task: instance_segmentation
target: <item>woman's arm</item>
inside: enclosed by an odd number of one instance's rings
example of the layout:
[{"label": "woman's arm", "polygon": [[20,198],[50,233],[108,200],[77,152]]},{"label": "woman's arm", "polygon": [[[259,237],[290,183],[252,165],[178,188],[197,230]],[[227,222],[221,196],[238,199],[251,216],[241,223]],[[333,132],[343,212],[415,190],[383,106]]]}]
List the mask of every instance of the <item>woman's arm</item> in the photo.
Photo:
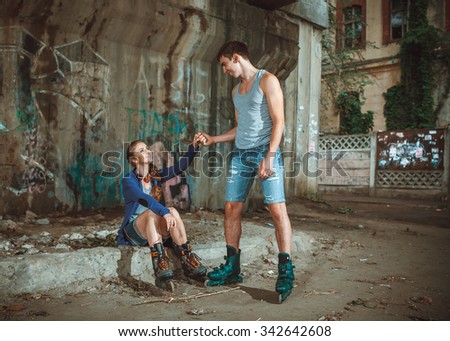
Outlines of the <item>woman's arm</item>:
[{"label": "woman's arm", "polygon": [[149,208],[151,211],[160,216],[163,216],[170,212],[168,208],[167,208],[162,205],[151,196],[143,192],[139,187],[136,179],[131,176],[122,179],[123,191],[124,198],[125,202],[129,201],[138,202],[142,205]]},{"label": "woman's arm", "polygon": [[190,144],[188,150],[179,160],[176,164],[170,167],[166,167],[160,170],[161,182],[164,182],[176,176],[181,174],[185,170],[186,170],[193,160],[198,150],[198,146],[197,148]]}]

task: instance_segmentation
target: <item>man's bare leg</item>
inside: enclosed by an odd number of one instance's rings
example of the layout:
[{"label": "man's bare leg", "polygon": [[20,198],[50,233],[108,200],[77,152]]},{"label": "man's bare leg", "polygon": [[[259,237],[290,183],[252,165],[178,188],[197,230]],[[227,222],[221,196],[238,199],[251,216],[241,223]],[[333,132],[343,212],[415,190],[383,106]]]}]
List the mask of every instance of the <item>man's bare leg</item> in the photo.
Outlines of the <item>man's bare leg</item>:
[{"label": "man's bare leg", "polygon": [[225,220],[224,224],[226,245],[234,247],[237,250],[239,250],[239,246],[241,235],[241,214],[244,206],[244,202],[226,202],[225,207]]},{"label": "man's bare leg", "polygon": [[279,295],[279,303],[281,303],[287,299],[291,293],[294,286],[294,282],[295,278],[294,273],[294,268],[290,254],[292,246],[292,230],[285,203],[268,204],[269,209],[275,224],[275,232],[279,250],[278,259],[278,276],[275,289]]},{"label": "man's bare leg", "polygon": [[213,286],[236,283],[242,282],[243,278],[240,274],[240,254],[239,245],[241,234],[241,214],[244,206],[244,202],[226,202],[225,209],[225,221],[224,225],[227,250],[226,263],[208,273],[208,280],[204,283],[208,286]]},{"label": "man's bare leg", "polygon": [[276,238],[280,254],[281,253],[286,253],[290,254],[292,247],[292,229],[286,206],[284,202],[280,203],[268,204],[268,207],[275,225],[275,230]]}]

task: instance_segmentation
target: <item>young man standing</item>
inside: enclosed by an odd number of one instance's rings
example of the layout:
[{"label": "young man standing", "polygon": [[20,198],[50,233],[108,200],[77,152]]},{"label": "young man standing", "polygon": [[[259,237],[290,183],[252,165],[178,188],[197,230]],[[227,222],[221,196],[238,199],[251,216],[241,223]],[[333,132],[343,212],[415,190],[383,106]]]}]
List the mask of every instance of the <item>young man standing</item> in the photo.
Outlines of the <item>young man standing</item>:
[{"label": "young man standing", "polygon": [[236,127],[220,135],[212,136],[205,133],[198,133],[195,138],[207,147],[215,143],[235,141],[226,186],[225,225],[225,235],[227,252],[226,263],[208,273],[209,280],[206,284],[211,286],[241,282],[240,269],[240,252],[239,245],[241,234],[241,214],[250,188],[257,174],[261,180],[264,198],[275,224],[275,231],[279,252],[278,277],[275,290],[280,294],[280,302],[284,301],[292,291],[294,278],[293,266],[291,261],[292,231],[285,203],[283,166],[279,147],[284,127],[284,100],[279,81],[276,76],[262,69],[258,69],[250,63],[248,48],[243,42],[232,41],[223,45],[219,51],[217,57],[225,73],[235,78],[240,78],[240,82],[232,89],[232,96],[235,108]]}]

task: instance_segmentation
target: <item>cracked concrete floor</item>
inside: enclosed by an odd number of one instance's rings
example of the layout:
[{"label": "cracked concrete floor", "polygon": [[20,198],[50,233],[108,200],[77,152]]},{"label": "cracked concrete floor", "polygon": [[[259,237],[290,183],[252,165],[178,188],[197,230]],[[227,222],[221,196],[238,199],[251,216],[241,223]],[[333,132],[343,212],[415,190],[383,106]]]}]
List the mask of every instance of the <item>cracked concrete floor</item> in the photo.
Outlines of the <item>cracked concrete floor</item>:
[{"label": "cracked concrete floor", "polygon": [[[421,203],[402,200],[365,200],[347,197],[331,197],[322,202],[294,200],[287,204],[295,235],[297,230],[306,234],[312,246],[307,252],[293,254],[296,271],[296,287],[288,300],[281,305],[277,303],[277,296],[273,289],[276,279],[276,248],[269,249],[267,254],[243,266],[244,282],[238,286],[226,286],[206,289],[202,283],[179,278],[175,281],[175,293],[168,293],[157,290],[150,284],[118,278],[104,278],[101,287],[81,293],[61,296],[45,292],[9,297],[0,297],[1,307],[0,320],[150,320],[172,321],[183,320],[215,320],[222,321],[243,320],[256,321],[299,320],[304,321],[327,320],[377,321],[384,320],[450,320],[450,262],[450,237],[448,205],[430,202]],[[22,224],[16,225],[16,230],[2,229],[3,241],[14,235],[18,238],[24,234],[40,234],[46,230],[53,236],[84,232],[89,229],[104,230],[117,225],[122,211],[107,210],[75,216],[49,216],[50,225]],[[183,215],[193,241],[199,244],[222,240],[223,236],[223,213],[201,211]],[[251,226],[258,225],[267,230],[267,236],[274,236],[269,213],[263,210],[245,212],[243,222],[243,235],[252,235]],[[55,236],[53,243],[59,242]]]}]

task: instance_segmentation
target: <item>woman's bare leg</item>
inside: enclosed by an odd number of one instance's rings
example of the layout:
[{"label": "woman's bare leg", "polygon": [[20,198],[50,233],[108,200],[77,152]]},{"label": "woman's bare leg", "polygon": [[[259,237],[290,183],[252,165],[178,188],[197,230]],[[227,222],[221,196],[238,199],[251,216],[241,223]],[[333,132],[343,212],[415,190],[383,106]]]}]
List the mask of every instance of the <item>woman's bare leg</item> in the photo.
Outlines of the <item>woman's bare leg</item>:
[{"label": "woman's bare leg", "polygon": [[157,226],[161,224],[161,217],[160,217],[151,211],[147,210],[141,214],[136,218],[136,225],[139,231],[144,238],[147,239],[149,246],[152,247],[157,243],[162,243],[162,239],[161,235]]}]

